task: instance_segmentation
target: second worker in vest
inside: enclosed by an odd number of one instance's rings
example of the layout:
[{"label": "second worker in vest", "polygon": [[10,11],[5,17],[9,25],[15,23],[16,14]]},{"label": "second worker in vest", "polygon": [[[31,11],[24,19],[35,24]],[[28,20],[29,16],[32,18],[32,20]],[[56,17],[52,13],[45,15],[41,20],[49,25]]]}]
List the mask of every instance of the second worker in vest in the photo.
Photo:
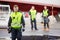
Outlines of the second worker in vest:
[{"label": "second worker in vest", "polygon": [[32,31],[34,26],[35,30],[38,30],[36,26],[36,17],[37,11],[36,11],[34,6],[31,7],[33,8],[31,8],[29,13],[30,15],[31,25],[31,29]]},{"label": "second worker in vest", "polygon": [[[45,31],[49,31],[49,19],[48,18],[49,14],[48,10],[46,6],[44,6],[43,14],[44,22],[44,31],[47,30]],[[47,25],[47,26],[46,27],[46,25]]]},{"label": "second worker in vest", "polygon": [[[22,31],[21,32],[22,26],[23,24],[23,28],[24,28],[25,28],[25,24],[22,13],[17,11],[19,10],[19,9],[17,5],[14,5],[13,10],[14,10],[11,14],[9,19],[8,26],[11,30],[10,29],[11,33],[12,38],[11,36],[12,40],[16,40],[17,37],[17,40],[21,40],[22,35]],[[26,30],[24,29],[23,29],[23,31]]]}]

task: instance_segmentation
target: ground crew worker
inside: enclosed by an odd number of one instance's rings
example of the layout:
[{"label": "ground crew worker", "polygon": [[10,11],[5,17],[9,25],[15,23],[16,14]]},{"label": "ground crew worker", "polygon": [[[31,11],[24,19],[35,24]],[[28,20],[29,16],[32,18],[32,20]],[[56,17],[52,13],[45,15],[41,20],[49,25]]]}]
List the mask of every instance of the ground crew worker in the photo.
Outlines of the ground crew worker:
[{"label": "ground crew worker", "polygon": [[[48,14],[49,16],[48,10],[46,6],[44,6],[43,14],[44,22],[44,30],[48,31],[49,29],[49,23]],[[47,24],[47,28],[46,26]]]},{"label": "ground crew worker", "polygon": [[[37,11],[36,11],[34,6],[33,5],[29,12],[31,21],[31,30],[33,30],[33,25],[35,29],[36,30],[37,30],[36,23],[36,17]],[[33,23],[34,23],[35,24],[33,24]]]},{"label": "ground crew worker", "polygon": [[[17,37],[17,40],[21,40],[22,35],[22,31],[21,32],[22,26],[23,24],[23,28],[24,28],[25,28],[25,24],[22,13],[17,11],[19,10],[19,9],[17,5],[13,5],[15,6],[13,7],[14,11],[11,13],[8,24],[8,27],[12,29],[10,30],[11,32],[12,40],[16,40]],[[26,30],[24,29],[23,29],[23,31]]]}]

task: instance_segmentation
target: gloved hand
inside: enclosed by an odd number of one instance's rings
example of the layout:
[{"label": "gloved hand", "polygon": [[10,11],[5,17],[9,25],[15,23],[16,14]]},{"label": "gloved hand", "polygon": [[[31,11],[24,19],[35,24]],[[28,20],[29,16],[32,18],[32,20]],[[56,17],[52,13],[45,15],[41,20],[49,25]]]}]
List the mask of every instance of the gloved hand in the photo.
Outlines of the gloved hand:
[{"label": "gloved hand", "polygon": [[11,33],[11,28],[9,26],[8,31],[8,33]]},{"label": "gloved hand", "polygon": [[25,29],[25,28],[23,28],[22,30],[24,33]]}]

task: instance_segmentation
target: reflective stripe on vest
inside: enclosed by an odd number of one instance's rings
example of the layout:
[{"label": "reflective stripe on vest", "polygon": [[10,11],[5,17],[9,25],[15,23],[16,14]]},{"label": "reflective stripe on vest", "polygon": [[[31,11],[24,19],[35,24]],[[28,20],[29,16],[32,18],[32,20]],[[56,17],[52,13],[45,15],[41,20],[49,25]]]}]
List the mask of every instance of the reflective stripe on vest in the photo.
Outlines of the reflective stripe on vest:
[{"label": "reflective stripe on vest", "polygon": [[44,17],[48,16],[48,10],[43,10],[43,15]]},{"label": "reflective stripe on vest", "polygon": [[21,27],[20,22],[21,24],[21,21],[22,13],[18,12],[14,13],[16,12],[12,12],[10,16],[11,16],[12,20],[11,27],[15,28],[16,29]]},{"label": "reflective stripe on vest", "polygon": [[33,21],[36,17],[36,10],[30,10],[32,19]]}]

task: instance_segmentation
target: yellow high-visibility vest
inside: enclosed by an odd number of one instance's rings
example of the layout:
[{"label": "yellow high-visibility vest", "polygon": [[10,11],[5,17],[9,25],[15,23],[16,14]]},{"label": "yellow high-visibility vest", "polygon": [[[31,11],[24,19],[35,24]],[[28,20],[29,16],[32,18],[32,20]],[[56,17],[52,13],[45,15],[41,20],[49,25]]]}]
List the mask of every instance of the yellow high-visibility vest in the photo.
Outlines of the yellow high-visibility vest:
[{"label": "yellow high-visibility vest", "polygon": [[48,16],[48,10],[43,10],[43,16],[46,17]]},{"label": "yellow high-visibility vest", "polygon": [[12,20],[11,27],[15,29],[21,28],[20,22],[21,24],[22,13],[20,12],[15,12],[17,13],[13,12],[12,11],[11,15],[10,15]]},{"label": "yellow high-visibility vest", "polygon": [[33,21],[36,17],[36,10],[30,10],[32,19]]}]

